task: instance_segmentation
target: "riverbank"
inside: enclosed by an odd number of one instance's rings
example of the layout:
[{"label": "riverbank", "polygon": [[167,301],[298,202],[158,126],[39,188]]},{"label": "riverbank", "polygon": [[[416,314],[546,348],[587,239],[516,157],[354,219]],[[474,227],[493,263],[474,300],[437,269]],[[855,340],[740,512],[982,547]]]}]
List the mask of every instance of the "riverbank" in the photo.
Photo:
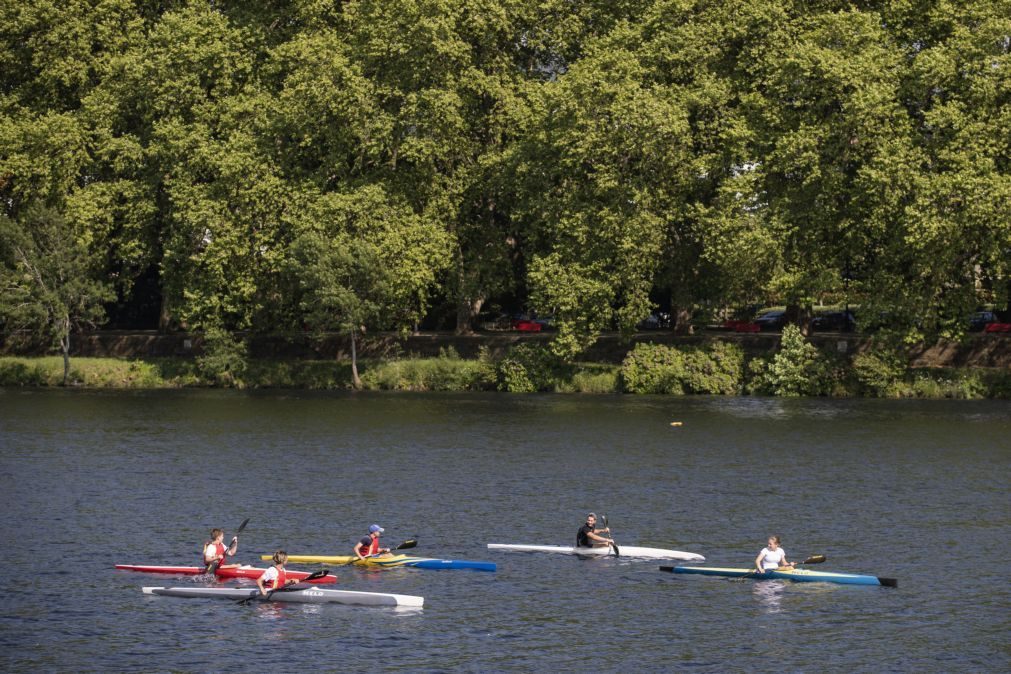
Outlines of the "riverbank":
[{"label": "riverbank", "polygon": [[[560,367],[533,364],[522,359],[462,358],[450,351],[438,357],[359,361],[359,366],[365,390],[430,391],[493,391],[616,394],[652,393],[682,395],[697,393],[736,395],[762,394],[937,399],[1011,399],[1011,372],[1002,368],[932,368],[912,367],[890,373],[873,372],[874,378],[853,368],[831,368],[823,372],[814,393],[758,387],[759,375],[741,368],[737,376],[713,372],[711,363],[701,363],[701,374],[681,365],[673,376],[670,364],[658,365],[654,357],[644,368],[643,359],[618,365],[609,363],[578,363]],[[130,359],[77,357],[71,360],[70,387],[105,389],[157,389],[222,387],[264,389],[346,390],[351,388],[351,367],[349,361],[248,359],[242,372],[229,380],[205,375],[192,358],[172,357]],[[63,375],[62,357],[0,357],[0,387],[60,387]]]}]

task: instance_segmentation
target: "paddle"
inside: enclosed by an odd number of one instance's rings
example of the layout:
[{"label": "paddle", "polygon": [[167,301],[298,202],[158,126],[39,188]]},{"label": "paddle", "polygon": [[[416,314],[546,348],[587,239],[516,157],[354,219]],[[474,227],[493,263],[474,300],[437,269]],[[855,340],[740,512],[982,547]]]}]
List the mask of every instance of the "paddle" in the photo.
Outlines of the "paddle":
[{"label": "paddle", "polygon": [[[615,556],[618,557],[620,556],[620,552],[618,547],[614,540],[612,535],[610,544],[613,549]],[[607,518],[605,514],[602,514],[602,522],[605,528],[609,528]]]},{"label": "paddle", "polygon": [[[827,559],[825,555],[813,555],[804,560],[805,561],[795,563],[795,566],[824,563]],[[742,580],[759,575],[758,571],[753,571],[736,579],[738,580]]]},{"label": "paddle", "polygon": [[[393,551],[417,547],[418,543],[416,539],[408,539],[390,550]],[[339,566],[350,565],[358,561],[357,555],[351,560]],[[365,559],[379,556],[387,553],[375,553],[377,554],[365,556]]]},{"label": "paddle", "polygon": [[[206,573],[212,574],[216,573],[217,569],[224,561],[227,555],[227,549],[232,546],[230,545],[226,548],[226,552],[220,560],[216,560],[207,567]],[[250,518],[246,518],[238,527],[233,536],[233,542],[237,542],[237,538],[242,532],[250,521]]]},{"label": "paddle", "polygon": [[265,601],[269,599],[275,592],[285,592],[296,591],[303,588],[297,588],[296,585],[327,576],[330,573],[329,569],[322,569],[322,570],[314,572],[305,578],[296,583],[271,590],[265,595],[261,596],[258,590],[255,594],[237,601],[236,604],[244,605],[255,599],[261,598]]}]

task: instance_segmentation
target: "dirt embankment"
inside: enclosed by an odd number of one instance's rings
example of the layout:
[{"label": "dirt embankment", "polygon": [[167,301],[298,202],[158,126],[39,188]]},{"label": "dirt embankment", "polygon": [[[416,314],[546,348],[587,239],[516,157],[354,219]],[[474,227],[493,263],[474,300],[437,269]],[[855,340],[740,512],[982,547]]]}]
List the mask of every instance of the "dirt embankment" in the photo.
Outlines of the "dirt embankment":
[{"label": "dirt embankment", "polygon": [[[465,358],[476,358],[483,347],[493,355],[500,355],[512,346],[524,342],[545,343],[551,339],[551,334],[485,333],[467,336],[426,332],[402,338],[397,333],[381,333],[364,336],[359,345],[359,356],[365,358],[389,358],[399,356],[435,357],[443,350],[452,349]],[[140,332],[103,331],[75,336],[72,341],[73,356],[129,358],[164,357],[191,357],[200,353],[202,340],[199,335]],[[962,342],[942,341],[910,348],[910,365],[916,367],[966,367],[1011,368],[1011,334],[972,334]],[[698,345],[717,339],[739,343],[748,355],[765,355],[778,349],[780,335],[776,333],[746,334],[707,332],[692,336],[682,336],[656,331],[635,334],[629,342],[614,334],[602,335],[581,360],[614,363],[620,362],[635,343],[646,342],[676,345]],[[350,343],[345,336],[331,334],[321,338],[307,334],[290,335],[250,335],[248,341],[250,357],[267,359],[350,359]],[[852,356],[869,347],[871,340],[869,336],[825,333],[813,335],[812,340],[816,346]],[[46,348],[23,336],[0,343],[0,353],[23,355],[42,355]]]}]

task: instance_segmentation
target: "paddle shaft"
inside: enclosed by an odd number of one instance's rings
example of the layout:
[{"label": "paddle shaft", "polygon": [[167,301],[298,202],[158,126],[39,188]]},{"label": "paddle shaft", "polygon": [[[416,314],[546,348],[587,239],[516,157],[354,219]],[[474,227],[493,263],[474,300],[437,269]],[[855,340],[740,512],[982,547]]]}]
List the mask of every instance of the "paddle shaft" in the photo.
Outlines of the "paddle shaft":
[{"label": "paddle shaft", "polygon": [[[620,557],[620,552],[618,546],[613,539],[613,535],[610,535],[610,532],[608,532],[610,536],[610,544],[613,550],[616,557]],[[604,525],[605,529],[609,529],[608,522],[606,514],[602,514],[602,522]]]},{"label": "paddle shaft", "polygon": [[[393,551],[417,547],[418,543],[416,539],[408,539],[390,550]],[[366,556],[362,559],[367,559],[380,556],[387,553],[377,553],[375,554]],[[343,565],[350,565],[360,561],[356,554],[356,557]]]}]

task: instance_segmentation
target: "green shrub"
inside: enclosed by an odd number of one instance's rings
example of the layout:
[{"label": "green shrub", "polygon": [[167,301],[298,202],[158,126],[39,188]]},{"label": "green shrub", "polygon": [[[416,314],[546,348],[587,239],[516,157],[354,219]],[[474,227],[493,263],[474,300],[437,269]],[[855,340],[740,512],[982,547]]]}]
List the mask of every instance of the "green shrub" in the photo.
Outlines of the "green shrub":
[{"label": "green shrub", "polygon": [[887,397],[896,390],[896,386],[905,376],[908,370],[905,357],[897,350],[879,347],[856,355],[852,363],[852,368],[861,390],[864,394],[876,397]]},{"label": "green shrub", "polygon": [[690,348],[682,350],[666,345],[639,343],[629,352],[623,362],[621,370],[622,388],[631,393],[674,394],[715,394],[732,395],[740,392],[743,372],[744,355],[742,349],[735,344],[717,342],[703,348]]},{"label": "green shrub", "polygon": [[579,365],[577,371],[573,373],[570,382],[560,382],[556,387],[555,391],[562,392],[593,393],[598,394],[620,392],[620,372],[617,366],[591,364]]},{"label": "green shrub", "polygon": [[496,385],[499,390],[517,393],[524,393],[553,390],[554,384],[559,380],[571,379],[572,368],[550,351],[547,347],[533,344],[521,344],[514,347],[496,364]]},{"label": "green shrub", "polygon": [[363,383],[367,389],[430,391],[455,391],[474,390],[482,388],[486,372],[484,364],[478,360],[463,360],[451,347],[441,351],[437,358],[399,360],[380,363],[367,369],[362,377]]},{"label": "green shrub", "polygon": [[813,396],[830,395],[842,377],[831,360],[806,340],[795,325],[787,325],[783,330],[779,351],[769,360],[757,358],[750,363],[752,378],[748,389],[754,393],[781,396]]},{"label": "green shrub", "polygon": [[217,386],[242,388],[244,383],[242,378],[247,368],[247,350],[245,342],[240,339],[236,340],[230,332],[217,326],[207,328],[204,335],[202,355],[196,358],[197,371],[205,380]]}]

